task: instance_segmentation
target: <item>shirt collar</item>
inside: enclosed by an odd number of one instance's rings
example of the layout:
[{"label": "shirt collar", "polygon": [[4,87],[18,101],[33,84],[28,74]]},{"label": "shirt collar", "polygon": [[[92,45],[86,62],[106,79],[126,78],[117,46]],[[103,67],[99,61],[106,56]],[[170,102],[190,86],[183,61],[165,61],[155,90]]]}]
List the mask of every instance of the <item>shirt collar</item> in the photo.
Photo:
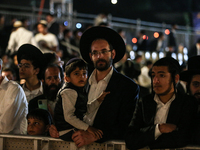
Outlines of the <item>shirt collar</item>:
[{"label": "shirt collar", "polygon": [[0,89],[1,88],[5,90],[7,89],[7,86],[9,81],[6,76],[4,77],[2,78],[4,78],[1,83],[0,85]]},{"label": "shirt collar", "polygon": [[[41,80],[40,82],[40,86],[39,90],[38,89],[33,90],[33,91],[37,90],[39,91],[37,92],[39,92],[43,93],[43,88]],[[25,87],[25,84],[23,84],[22,87],[24,90],[25,91],[29,91],[30,93],[30,90]]]},{"label": "shirt collar", "polygon": [[[159,98],[157,94],[155,94],[154,99],[154,100],[157,104],[161,104],[165,105]],[[173,95],[170,99],[166,104],[171,103],[175,98],[175,94],[173,94]]]},{"label": "shirt collar", "polygon": [[[96,68],[92,73],[89,79],[89,83],[90,85],[95,82],[97,82],[95,76],[96,78]],[[113,73],[113,66],[111,66],[111,70],[110,71],[106,76],[103,80],[102,78],[102,80],[108,83]]]}]

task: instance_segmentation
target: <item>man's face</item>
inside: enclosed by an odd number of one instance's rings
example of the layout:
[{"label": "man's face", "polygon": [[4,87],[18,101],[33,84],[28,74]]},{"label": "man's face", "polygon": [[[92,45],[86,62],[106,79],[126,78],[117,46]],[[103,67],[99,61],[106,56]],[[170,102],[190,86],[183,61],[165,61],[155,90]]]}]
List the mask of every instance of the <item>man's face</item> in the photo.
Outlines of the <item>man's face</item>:
[{"label": "man's face", "polygon": [[36,70],[32,64],[32,62],[28,60],[23,59],[20,61],[19,68],[19,73],[20,79],[24,79],[26,80],[32,78],[33,76],[37,76],[37,75],[39,72],[39,68],[36,68]]},{"label": "man's face", "polygon": [[191,95],[195,96],[197,100],[199,100],[200,102],[200,74],[196,75],[195,74],[192,78],[190,85],[190,89]]},{"label": "man's face", "polygon": [[152,69],[152,75],[151,73],[153,84],[153,88],[154,92],[158,95],[167,95],[169,93],[174,92],[173,84],[172,82],[171,75],[168,70],[168,67],[166,66],[154,66]]},{"label": "man's face", "polygon": [[94,66],[97,70],[102,71],[104,71],[108,69],[112,64],[112,62],[115,56],[115,50],[112,50],[111,52],[109,45],[107,41],[102,39],[97,40],[93,41],[93,42],[91,46],[91,50],[90,57],[94,64]]},{"label": "man's face", "polygon": [[59,68],[55,67],[50,67],[46,69],[45,74],[44,88],[44,92],[48,99],[51,100],[55,100],[56,98],[57,93],[60,88],[61,88],[62,84],[60,73],[60,72]]},{"label": "man's face", "polygon": [[39,24],[38,24],[37,28],[39,33],[44,33],[46,29],[43,25]]}]

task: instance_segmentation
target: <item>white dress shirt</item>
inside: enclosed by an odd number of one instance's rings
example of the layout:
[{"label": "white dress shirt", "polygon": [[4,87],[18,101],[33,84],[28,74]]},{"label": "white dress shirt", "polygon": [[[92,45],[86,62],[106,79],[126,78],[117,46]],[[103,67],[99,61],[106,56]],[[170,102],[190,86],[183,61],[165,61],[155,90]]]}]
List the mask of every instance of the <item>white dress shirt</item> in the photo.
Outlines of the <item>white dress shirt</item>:
[{"label": "white dress shirt", "polygon": [[25,87],[25,85],[24,83],[22,87],[25,93],[27,100],[28,104],[29,102],[29,101],[38,96],[43,94],[43,88],[41,80],[40,83],[40,87],[32,91],[31,91]]},{"label": "white dress shirt", "polygon": [[22,134],[26,134],[27,128],[27,123],[26,116],[28,112],[28,105],[25,94],[23,90],[19,84],[15,82],[10,80],[10,82],[5,76],[1,84],[0,85],[0,133]]},{"label": "white dress shirt", "polygon": [[37,45],[32,32],[28,30],[23,27],[18,28],[16,31],[14,31],[12,32],[9,39],[7,50],[11,50],[11,54],[12,54],[16,51],[18,50],[21,45],[26,44],[28,43],[33,45],[36,46],[37,46]]},{"label": "white dress shirt", "polygon": [[47,47],[57,47],[58,45],[57,37],[53,34],[52,33],[48,33],[44,35],[41,33],[39,33],[35,35],[35,41],[36,41],[38,45],[40,50],[44,53],[52,52],[53,51],[42,46],[43,43],[45,43],[49,46]]},{"label": "white dress shirt", "polygon": [[162,134],[159,129],[158,126],[159,124],[166,123],[166,122],[168,115],[169,109],[172,102],[175,98],[175,93],[172,97],[168,102],[164,104],[165,103],[162,103],[158,96],[158,95],[155,94],[154,99],[154,100],[157,104],[157,106],[156,115],[154,120],[154,124],[156,124],[155,133],[155,139],[156,139]]},{"label": "white dress shirt", "polygon": [[[89,84],[91,85],[90,88],[88,96],[88,105],[89,105],[95,101],[101,94],[106,88],[108,84],[113,73],[113,66],[110,71],[105,78],[101,80],[97,83],[95,76],[96,78],[96,69],[94,70],[89,79]],[[92,126],[97,112],[99,108],[100,104],[98,105],[96,104],[94,109],[91,107],[87,109],[89,109],[85,117],[84,116],[84,121],[88,124]]]}]

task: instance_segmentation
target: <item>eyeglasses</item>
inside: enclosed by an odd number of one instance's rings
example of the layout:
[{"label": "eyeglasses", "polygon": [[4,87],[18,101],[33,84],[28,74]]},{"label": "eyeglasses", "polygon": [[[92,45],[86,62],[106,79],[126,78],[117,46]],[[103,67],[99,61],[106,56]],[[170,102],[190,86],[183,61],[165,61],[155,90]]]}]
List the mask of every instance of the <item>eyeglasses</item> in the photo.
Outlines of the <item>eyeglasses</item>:
[{"label": "eyeglasses", "polygon": [[92,57],[93,56],[97,56],[101,54],[104,55],[105,55],[109,52],[113,51],[111,50],[105,50],[101,51],[95,51],[91,52]]},{"label": "eyeglasses", "polygon": [[18,63],[18,68],[23,68],[21,67],[26,68],[30,68],[31,66],[31,64],[25,63],[24,64],[20,63],[19,65]]}]

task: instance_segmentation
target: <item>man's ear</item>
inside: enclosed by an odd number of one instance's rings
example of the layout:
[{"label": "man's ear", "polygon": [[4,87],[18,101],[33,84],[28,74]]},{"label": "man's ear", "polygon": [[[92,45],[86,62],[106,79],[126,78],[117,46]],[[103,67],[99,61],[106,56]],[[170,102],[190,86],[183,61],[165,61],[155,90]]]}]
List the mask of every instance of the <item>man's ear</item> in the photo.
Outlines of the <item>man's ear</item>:
[{"label": "man's ear", "polygon": [[92,62],[92,56],[90,52],[89,55]]},{"label": "man's ear", "polygon": [[177,74],[175,76],[175,83],[177,84],[180,78],[180,76],[181,75]]},{"label": "man's ear", "polygon": [[70,77],[66,76],[64,77],[65,81],[66,82],[70,82]]},{"label": "man's ear", "polygon": [[116,52],[114,48],[111,52],[111,56],[113,60],[114,59],[116,55]]},{"label": "man's ear", "polygon": [[35,71],[36,75],[39,74],[40,68],[36,68]]}]

